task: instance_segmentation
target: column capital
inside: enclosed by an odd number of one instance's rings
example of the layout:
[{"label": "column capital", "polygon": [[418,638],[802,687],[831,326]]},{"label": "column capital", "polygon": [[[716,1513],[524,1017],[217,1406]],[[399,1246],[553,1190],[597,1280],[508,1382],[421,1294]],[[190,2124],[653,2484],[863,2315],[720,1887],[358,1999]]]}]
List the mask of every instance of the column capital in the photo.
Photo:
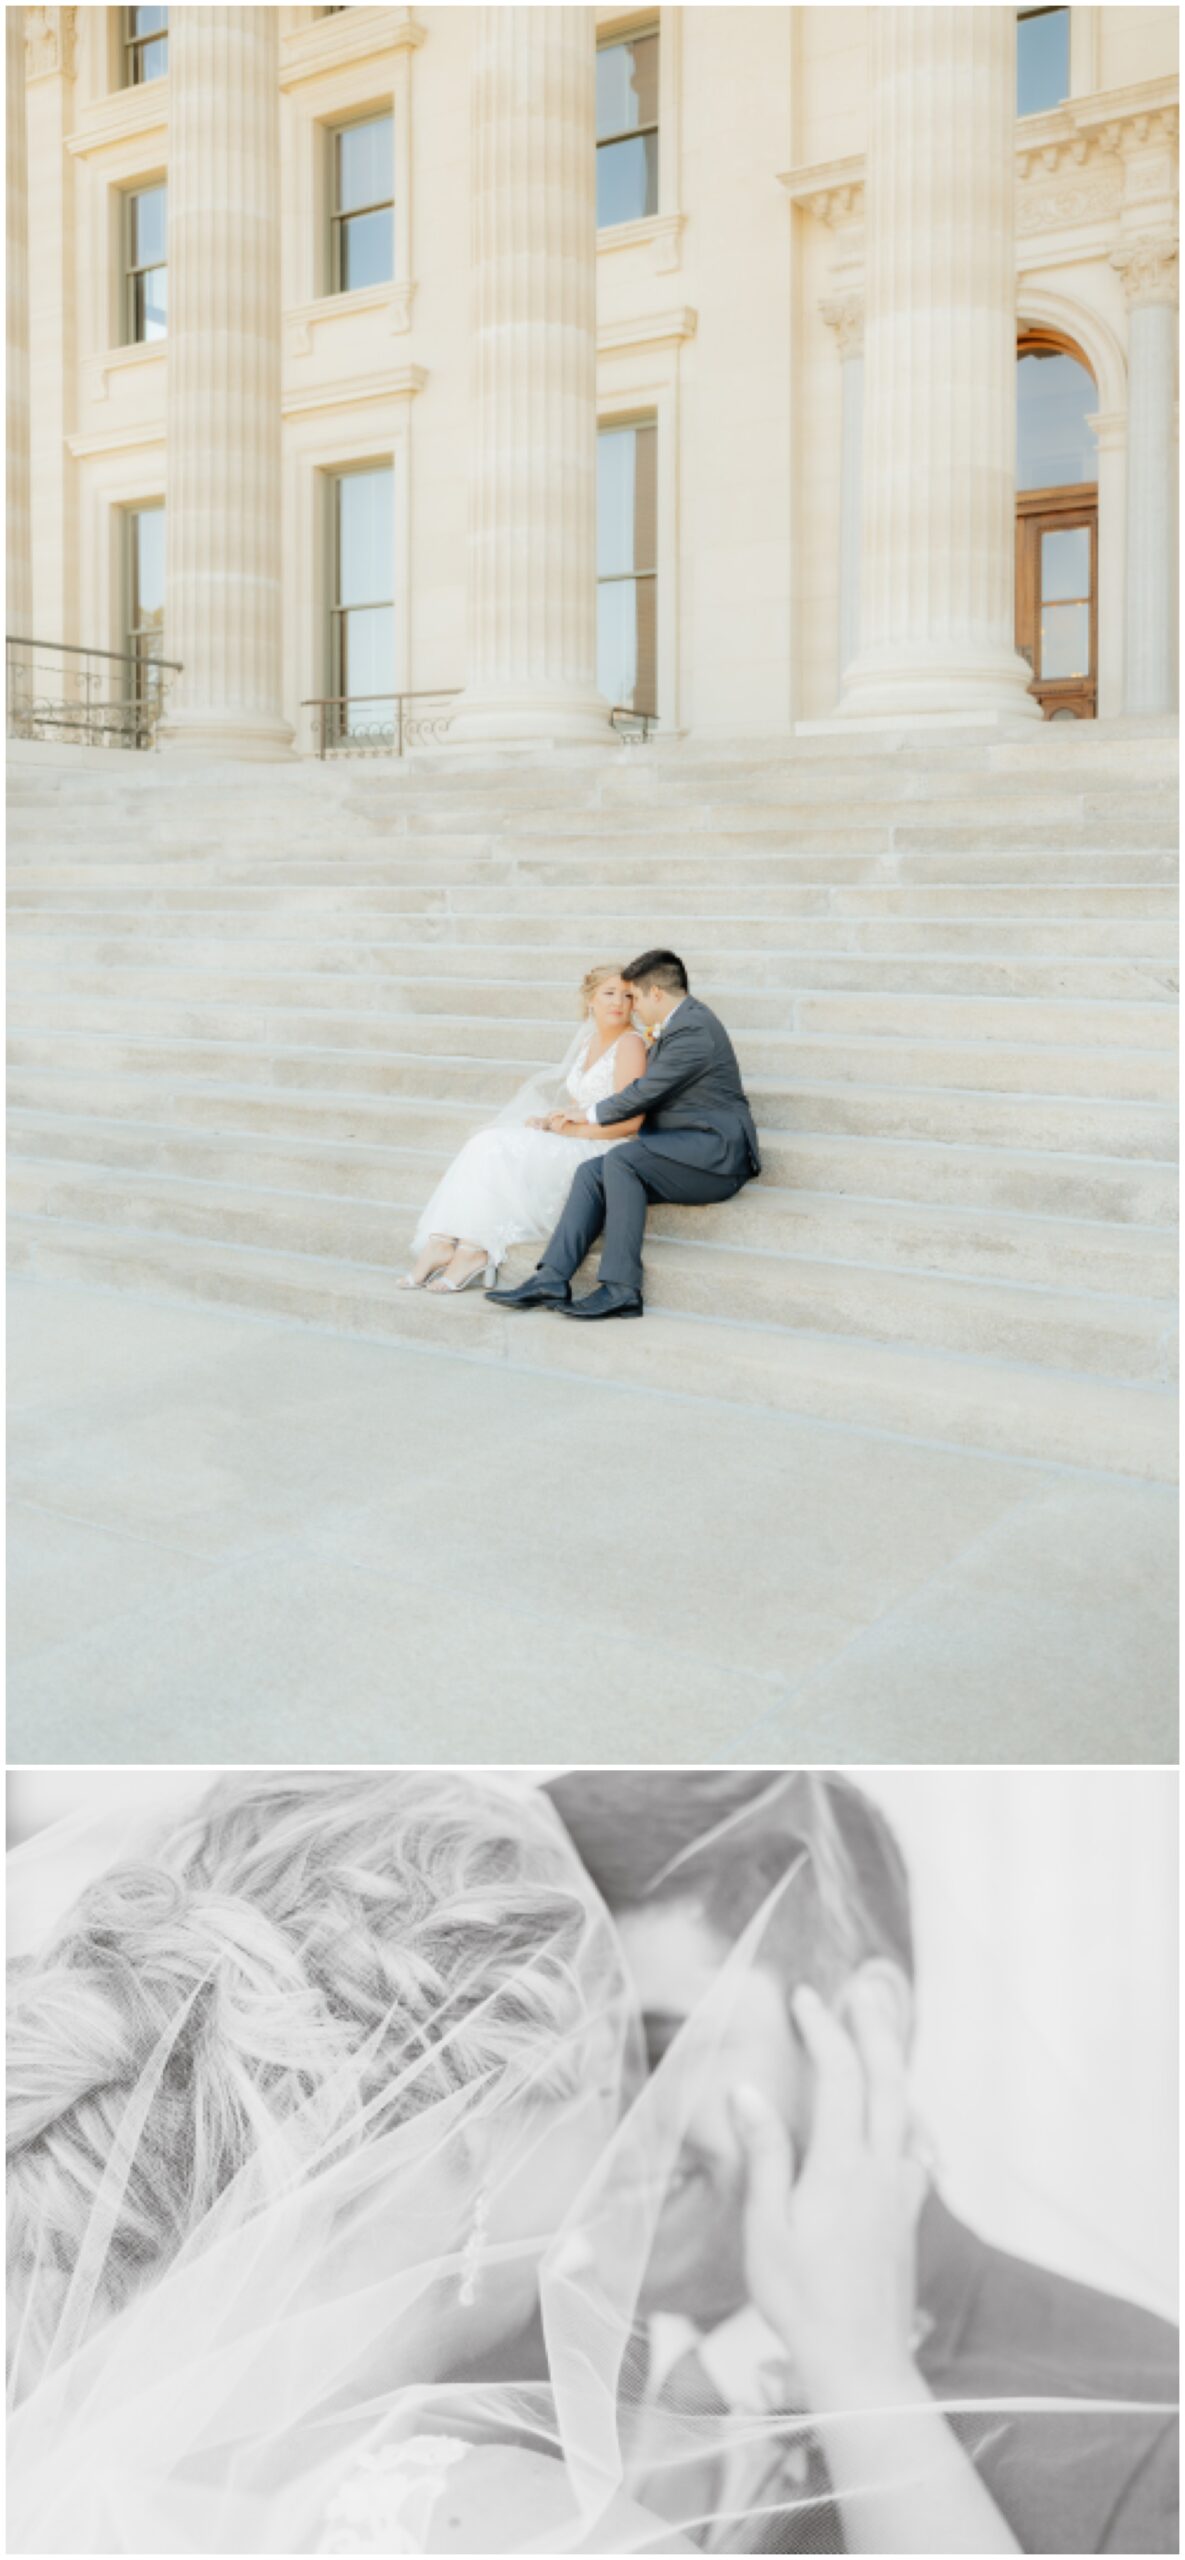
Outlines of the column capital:
[{"label": "column capital", "polygon": [[49,7],[35,6],[24,9],[26,66],[26,80],[31,82],[57,74],[74,77],[77,9],[73,7]]},{"label": "column capital", "polygon": [[841,363],[862,354],[864,342],[864,294],[862,289],[853,289],[834,293],[821,300],[818,307],[826,324],[835,334],[837,353]]},{"label": "column capital", "polygon": [[1151,235],[1122,243],[1112,253],[1110,263],[1122,276],[1125,298],[1129,308],[1160,304],[1175,307],[1178,297],[1178,244],[1170,235]]}]

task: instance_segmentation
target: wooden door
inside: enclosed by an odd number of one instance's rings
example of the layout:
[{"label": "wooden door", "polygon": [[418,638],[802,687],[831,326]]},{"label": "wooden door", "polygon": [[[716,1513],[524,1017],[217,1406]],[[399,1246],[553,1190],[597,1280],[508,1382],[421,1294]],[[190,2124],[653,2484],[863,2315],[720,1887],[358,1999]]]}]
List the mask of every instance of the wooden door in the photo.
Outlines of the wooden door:
[{"label": "wooden door", "polygon": [[1097,487],[1083,486],[1025,492],[1018,498],[1016,577],[1016,646],[1033,670],[1032,689],[1046,718],[1095,718],[1097,710]]}]

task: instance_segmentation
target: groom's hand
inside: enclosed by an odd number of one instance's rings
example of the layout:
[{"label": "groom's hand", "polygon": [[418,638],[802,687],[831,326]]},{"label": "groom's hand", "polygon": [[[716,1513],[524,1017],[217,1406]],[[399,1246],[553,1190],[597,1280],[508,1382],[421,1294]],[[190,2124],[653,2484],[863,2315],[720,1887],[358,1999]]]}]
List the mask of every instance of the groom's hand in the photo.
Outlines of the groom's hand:
[{"label": "groom's hand", "polygon": [[790,2135],[767,2097],[746,2085],[735,2092],[732,2112],[745,2163],[745,2256],[753,2302],[780,2335],[815,2410],[881,2404],[910,2367],[915,2275],[915,2224],[925,2181],[909,2146],[909,2114],[902,2052],[866,1986],[853,1994],[851,2035],[813,1990],[795,1994],[794,2016],[813,2067],[814,2105],[811,2133],[797,2174]]}]

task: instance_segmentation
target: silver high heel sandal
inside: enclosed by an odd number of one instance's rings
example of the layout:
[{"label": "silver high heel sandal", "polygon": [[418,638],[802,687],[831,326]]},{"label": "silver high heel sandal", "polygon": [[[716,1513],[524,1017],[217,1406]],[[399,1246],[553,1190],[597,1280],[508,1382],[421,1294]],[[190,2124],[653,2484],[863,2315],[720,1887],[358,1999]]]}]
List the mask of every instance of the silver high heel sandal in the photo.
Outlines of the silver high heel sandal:
[{"label": "silver high heel sandal", "polygon": [[460,1280],[451,1280],[442,1276],[434,1277],[426,1284],[430,1294],[459,1294],[480,1281],[486,1289],[492,1286],[497,1274],[497,1264],[489,1259],[483,1264],[479,1263]]},{"label": "silver high heel sandal", "polygon": [[447,1268],[448,1261],[453,1257],[451,1253],[432,1266],[422,1279],[418,1279],[410,1272],[401,1276],[396,1285],[402,1291],[423,1291]]}]

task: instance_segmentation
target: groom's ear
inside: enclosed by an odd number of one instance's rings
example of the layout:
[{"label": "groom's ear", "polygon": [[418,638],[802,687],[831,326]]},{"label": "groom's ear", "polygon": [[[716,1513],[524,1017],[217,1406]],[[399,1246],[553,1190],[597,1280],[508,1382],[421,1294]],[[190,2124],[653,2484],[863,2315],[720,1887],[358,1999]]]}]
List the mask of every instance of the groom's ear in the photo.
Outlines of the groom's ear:
[{"label": "groom's ear", "polygon": [[908,2056],[912,2045],[915,2020],[915,2005],[912,1985],[902,1968],[889,1958],[874,1957],[860,1964],[847,1979],[835,2002],[836,2014],[849,2030],[852,2023],[851,2007],[853,1995],[876,2005],[885,2026],[894,2036],[904,2054]]}]

